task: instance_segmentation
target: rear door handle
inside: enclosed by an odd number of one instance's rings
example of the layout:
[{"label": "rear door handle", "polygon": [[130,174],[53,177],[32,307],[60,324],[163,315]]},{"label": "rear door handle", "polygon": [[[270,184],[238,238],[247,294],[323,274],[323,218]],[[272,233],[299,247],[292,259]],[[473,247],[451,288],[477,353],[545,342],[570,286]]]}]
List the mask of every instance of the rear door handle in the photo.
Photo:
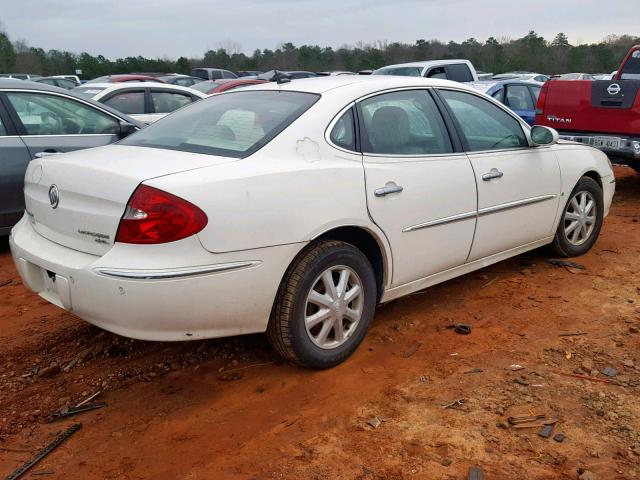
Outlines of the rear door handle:
[{"label": "rear door handle", "polygon": [[495,168],[492,168],[489,172],[482,175],[482,180],[487,181],[497,178],[501,178],[503,176],[503,172],[502,172]]},{"label": "rear door handle", "polygon": [[403,187],[395,184],[396,183],[390,182],[384,187],[378,188],[374,190],[374,195],[377,197],[382,197],[394,193],[399,193],[403,191]]},{"label": "rear door handle", "polygon": [[35,158],[42,158],[50,156],[62,154],[64,152],[52,151],[41,151],[43,152],[39,152],[35,153]]}]

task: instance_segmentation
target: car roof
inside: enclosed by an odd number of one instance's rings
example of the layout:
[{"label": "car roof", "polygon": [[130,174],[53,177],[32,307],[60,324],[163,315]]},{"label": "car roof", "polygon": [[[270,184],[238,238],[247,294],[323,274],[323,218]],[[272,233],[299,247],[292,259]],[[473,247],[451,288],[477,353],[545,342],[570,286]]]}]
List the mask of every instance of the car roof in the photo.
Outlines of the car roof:
[{"label": "car roof", "polygon": [[377,75],[373,76],[365,75],[338,75],[336,76],[322,76],[298,79],[283,83],[271,82],[245,87],[242,91],[255,90],[272,90],[291,91],[320,94],[336,89],[349,87],[358,90],[374,92],[395,88],[410,87],[452,87],[476,92],[478,91],[461,83],[447,80],[419,77]]},{"label": "car roof", "polygon": [[118,83],[96,82],[97,83],[85,84],[75,88],[81,89],[100,88],[104,89],[99,94],[105,94],[109,92],[126,89],[155,88],[159,88],[165,90],[169,90],[180,91],[190,93],[194,93],[199,96],[201,96],[202,92],[194,90],[190,88],[166,83],[154,82],[142,82],[136,83],[122,82]]},{"label": "car roof", "polygon": [[72,90],[69,90],[58,87],[26,80],[21,80],[0,78],[0,91],[5,90],[31,90],[36,91],[58,93],[93,105],[100,109],[106,110],[128,122],[133,124],[141,128],[145,127],[146,125],[106,105],[94,101],[89,98],[75,94]]},{"label": "car roof", "polygon": [[406,67],[419,67],[423,68],[428,66],[444,64],[457,63],[470,63],[468,59],[441,59],[439,60],[433,60],[414,62],[405,63],[389,65],[385,65],[379,69]]}]

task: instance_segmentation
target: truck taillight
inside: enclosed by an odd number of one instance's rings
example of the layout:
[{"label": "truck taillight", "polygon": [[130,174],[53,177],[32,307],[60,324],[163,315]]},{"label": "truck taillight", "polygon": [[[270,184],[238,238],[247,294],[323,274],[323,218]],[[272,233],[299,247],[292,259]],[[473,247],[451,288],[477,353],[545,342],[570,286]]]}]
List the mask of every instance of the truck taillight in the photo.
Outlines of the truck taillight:
[{"label": "truck taillight", "polygon": [[548,83],[545,83],[541,88],[540,93],[538,97],[536,108],[536,114],[543,114],[544,112],[544,107],[545,105],[548,88]]},{"label": "truck taillight", "polygon": [[176,241],[198,233],[207,225],[208,219],[206,215],[200,208],[181,198],[158,189],[144,185],[139,185],[130,199],[124,214],[120,222],[116,236],[116,242],[138,244],[156,244]]}]

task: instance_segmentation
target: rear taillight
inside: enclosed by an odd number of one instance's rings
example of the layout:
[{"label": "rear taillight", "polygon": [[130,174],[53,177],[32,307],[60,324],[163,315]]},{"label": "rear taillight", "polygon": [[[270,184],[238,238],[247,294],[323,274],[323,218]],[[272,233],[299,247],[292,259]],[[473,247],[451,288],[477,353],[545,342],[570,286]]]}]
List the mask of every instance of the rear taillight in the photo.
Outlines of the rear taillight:
[{"label": "rear taillight", "polygon": [[116,242],[139,244],[156,244],[176,241],[198,233],[207,225],[208,220],[206,214],[200,209],[186,200],[150,186],[140,185],[135,191],[129,202],[119,225],[116,237]]},{"label": "rear taillight", "polygon": [[548,82],[541,87],[541,89],[538,98],[536,108],[536,114],[543,114],[544,112],[544,107],[545,105],[548,88]]}]

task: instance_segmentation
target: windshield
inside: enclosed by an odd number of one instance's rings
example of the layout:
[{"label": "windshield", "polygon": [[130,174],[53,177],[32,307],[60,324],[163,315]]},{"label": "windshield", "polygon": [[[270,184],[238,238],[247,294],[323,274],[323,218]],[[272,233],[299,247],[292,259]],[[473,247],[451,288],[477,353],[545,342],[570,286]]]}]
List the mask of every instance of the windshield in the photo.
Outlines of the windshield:
[{"label": "windshield", "polygon": [[411,76],[420,77],[422,69],[418,67],[387,67],[376,70],[371,74],[376,75],[390,75],[407,76]]},{"label": "windshield", "polygon": [[209,92],[213,89],[225,82],[203,81],[205,82],[199,82],[191,86],[190,88],[197,90],[204,93],[208,93]]},{"label": "windshield", "polygon": [[276,91],[240,91],[214,96],[177,111],[164,119],[126,138],[120,144],[125,145],[158,148],[238,158],[243,158],[250,155],[269,142],[316,102],[320,95],[298,92]]},{"label": "windshield", "polygon": [[92,98],[103,90],[108,87],[90,86],[82,86],[80,87],[76,87],[72,89],[73,92],[87,98]]}]

